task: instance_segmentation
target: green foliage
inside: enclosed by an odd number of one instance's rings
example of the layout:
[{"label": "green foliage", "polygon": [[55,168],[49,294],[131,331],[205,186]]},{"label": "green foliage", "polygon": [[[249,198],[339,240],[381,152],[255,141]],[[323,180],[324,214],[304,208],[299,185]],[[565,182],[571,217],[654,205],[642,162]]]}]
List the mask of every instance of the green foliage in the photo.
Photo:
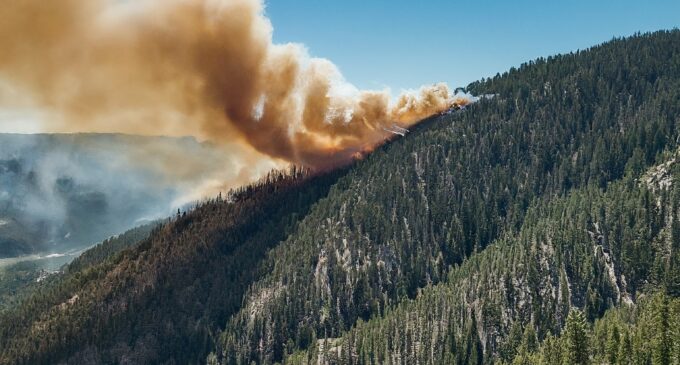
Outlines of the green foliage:
[{"label": "green foliage", "polygon": [[[339,354],[326,360],[341,363],[338,358],[346,358],[355,353],[360,357],[377,358],[381,361],[398,352],[403,360],[427,362],[444,362],[448,359],[458,359],[464,363],[469,360],[471,340],[480,339],[486,363],[497,359],[510,363],[535,363],[544,357],[549,365],[556,358],[560,363],[579,364],[588,362],[589,347],[587,322],[582,311],[569,308],[571,304],[586,307],[588,295],[597,294],[609,308],[624,304],[634,296],[625,284],[625,273],[630,272],[619,259],[613,260],[604,250],[602,236],[614,239],[616,231],[627,237],[638,231],[636,226],[653,227],[650,241],[660,241],[667,232],[656,204],[669,205],[672,194],[660,192],[660,200],[650,200],[648,188],[630,179],[610,184],[606,191],[593,187],[575,191],[566,197],[534,205],[528,211],[522,228],[518,234],[500,239],[493,245],[470,258],[450,272],[445,282],[424,289],[416,299],[403,302],[383,315],[366,322],[359,321],[354,328],[341,337]],[[608,356],[618,356],[621,347],[612,332],[608,330],[591,338]],[[631,227],[626,206],[656,213],[642,214]],[[662,247],[648,247],[655,256],[663,256]],[[542,339],[546,353],[540,356],[535,353]],[[549,334],[564,332],[564,336],[558,342]],[[419,347],[409,350],[411,343],[418,343]],[[310,350],[312,359],[319,355]],[[676,175],[679,167],[671,167]],[[566,311],[563,300],[568,297]]]},{"label": "green foliage", "polygon": [[606,346],[606,357],[610,364],[614,364],[618,363],[619,355],[619,349],[622,347],[618,326],[612,326],[611,330],[609,331],[608,338]]},{"label": "green foliage", "polygon": [[107,259],[127,248],[131,247],[147,238],[154,228],[158,227],[162,223],[156,222],[143,225],[129,230],[117,236],[105,240],[101,243],[89,249],[71,262],[64,270],[68,272],[75,272],[82,271],[89,267],[94,266],[103,262]]},{"label": "green foliage", "polygon": [[4,267],[0,267],[0,312],[9,308],[19,302],[21,297],[27,293],[41,275],[41,270],[38,265],[32,262],[20,262],[15,264]]},{"label": "green foliage", "polygon": [[63,281],[63,275],[71,275],[82,271],[86,268],[102,262],[126,248],[130,247],[147,237],[151,231],[159,223],[153,223],[131,229],[119,235],[110,238],[83,253],[69,264],[54,272],[50,272],[40,267],[40,260],[28,260],[0,268],[0,309],[7,310],[20,303],[42,287],[53,285],[53,281]]},{"label": "green foliage", "polygon": [[[596,320],[593,327],[592,341],[581,361],[588,361],[588,353],[595,364],[676,364],[680,362],[680,355],[677,351],[680,346],[680,334],[672,329],[680,325],[680,299],[676,298],[671,299],[663,293],[656,293],[650,297],[642,298],[636,306],[627,306],[611,309],[600,319]],[[554,354],[555,343],[563,345],[566,350],[560,360],[570,364],[578,360],[576,355],[581,345],[575,345],[578,341],[578,337],[574,340],[574,334],[587,332],[588,328],[582,317],[574,320],[577,325],[570,327],[569,320],[565,330],[559,338],[546,339],[537,351],[530,355],[539,360],[533,363],[559,363]]]},{"label": "green foliage", "polygon": [[564,331],[562,335],[564,338],[564,348],[563,363],[566,365],[586,365],[590,363],[589,354],[590,350],[589,345],[588,325],[584,315],[581,311],[572,308],[567,319]]},{"label": "green foliage", "polygon": [[673,346],[670,330],[670,318],[668,297],[662,294],[657,297],[656,301],[653,305],[652,309],[655,334],[652,341],[653,345],[652,358],[652,365],[670,365]]}]

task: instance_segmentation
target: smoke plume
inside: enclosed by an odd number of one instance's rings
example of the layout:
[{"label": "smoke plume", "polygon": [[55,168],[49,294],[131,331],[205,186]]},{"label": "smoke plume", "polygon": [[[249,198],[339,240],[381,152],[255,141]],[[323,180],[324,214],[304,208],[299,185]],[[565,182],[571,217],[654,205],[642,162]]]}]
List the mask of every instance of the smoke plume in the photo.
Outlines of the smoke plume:
[{"label": "smoke plume", "polygon": [[277,161],[285,161],[321,169],[347,162],[356,154],[370,149],[385,139],[391,126],[407,127],[423,118],[447,109],[454,103],[465,104],[471,101],[467,96],[453,95],[445,84],[438,84],[392,98],[388,91],[360,91],[344,81],[337,68],[327,60],[309,57],[303,46],[295,44],[272,44],[272,25],[264,14],[262,0],[167,0],[163,1],[89,0],[4,0],[0,20],[0,81],[0,106],[11,107],[39,106],[51,116],[44,126],[45,131],[119,132],[152,135],[190,135],[222,145],[239,145],[241,149],[257,151]]}]

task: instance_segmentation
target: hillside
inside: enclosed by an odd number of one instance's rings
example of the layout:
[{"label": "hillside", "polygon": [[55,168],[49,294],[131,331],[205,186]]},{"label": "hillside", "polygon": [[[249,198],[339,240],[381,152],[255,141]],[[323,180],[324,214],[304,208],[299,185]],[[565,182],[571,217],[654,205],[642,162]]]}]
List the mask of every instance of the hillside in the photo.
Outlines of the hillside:
[{"label": "hillside", "polygon": [[65,275],[58,277],[14,309],[0,316],[0,363],[54,363],[56,358],[72,363],[106,363],[128,361],[135,363],[161,363],[171,360],[178,363],[202,363],[211,347],[211,333],[239,307],[244,290],[263,273],[254,269],[266,250],[284,238],[318,198],[326,194],[330,185],[342,171],[317,177],[306,177],[306,172],[294,169],[289,173],[273,173],[259,183],[203,203],[188,214],[184,213],[153,230],[150,236],[128,249],[101,260],[95,252],[89,251],[67,268]]},{"label": "hillside", "polygon": [[[644,293],[664,289],[672,296],[679,296],[680,280],[680,223],[678,219],[680,200],[680,186],[661,187],[626,177],[621,181],[610,184],[606,191],[592,186],[580,189],[547,203],[533,205],[526,214],[524,223],[519,233],[502,237],[489,247],[453,269],[443,283],[425,288],[415,300],[410,300],[390,309],[382,317],[360,322],[341,338],[321,339],[309,354],[297,355],[295,362],[320,359],[333,363],[375,363],[396,362],[397,357],[409,363],[482,363],[500,359],[512,362],[527,334],[535,342],[560,333],[567,322],[571,307],[581,308],[586,319],[592,321],[604,315],[608,309],[619,307],[630,308]],[[670,171],[662,178],[671,178],[674,182],[680,175],[680,166],[669,163]],[[680,334],[667,330],[671,348],[680,344]]]},{"label": "hillside", "polygon": [[153,228],[161,222],[156,222],[137,227],[115,236],[107,239],[81,254],[71,262],[72,257],[58,257],[54,258],[46,257],[32,258],[6,265],[0,265],[0,312],[19,304],[35,291],[47,286],[53,285],[53,281],[59,281],[63,279],[63,275],[71,275],[81,271],[86,268],[103,262],[113,255],[127,248],[137,244],[149,235]]},{"label": "hillside", "polygon": [[[228,196],[215,198],[153,230],[150,237],[114,256],[90,254],[95,259],[58,278],[0,318],[0,364],[73,363],[211,363],[482,363],[545,360],[553,343],[573,343],[568,329],[599,332],[614,317],[623,335],[640,336],[628,311],[646,314],[646,298],[667,298],[667,313],[675,313],[680,292],[677,175],[680,99],[680,30],[617,39],[585,51],[536,60],[498,76],[471,84],[467,89],[477,95],[493,95],[460,112],[430,118],[346,169],[321,176],[302,172],[278,173]],[[665,345],[654,349],[677,348],[680,339],[663,329]],[[604,347],[595,340],[577,344],[586,350]],[[596,351],[593,359],[607,359]]]},{"label": "hillside", "polygon": [[[229,321],[216,357],[224,363],[256,361],[264,363],[283,360],[287,354],[316,344],[318,340],[339,338],[359,320],[382,316],[407,298],[414,298],[425,287],[446,281],[462,291],[466,287],[450,278],[498,249],[502,240],[522,241],[523,227],[537,225],[529,207],[537,205],[543,208],[581,189],[604,189],[628,175],[635,179],[664,152],[676,150],[680,72],[680,32],[673,31],[616,40],[587,51],[539,60],[469,87],[476,94],[495,94],[494,99],[481,101],[470,110],[423,124],[413,134],[374,153],[344,178],[348,188],[321,201],[288,239],[274,250],[264,265],[273,272],[252,286],[242,310]],[[593,248],[578,249],[575,237],[565,243],[564,254],[571,261],[562,263],[552,252],[549,257],[555,263],[542,268],[553,277],[537,274],[533,279],[553,280],[550,286],[539,281],[523,281],[512,268],[509,253],[480,264],[480,271],[497,270],[517,282],[516,288],[496,288],[486,281],[470,281],[469,298],[493,295],[519,301],[523,307],[501,302],[483,308],[472,300],[462,304],[454,320],[483,322],[476,333],[484,359],[497,358],[509,325],[517,320],[535,319],[540,335],[561,328],[568,306],[588,307],[591,320],[618,302],[611,284],[593,263]],[[656,219],[631,220],[643,228],[625,239],[626,245],[609,255],[616,272],[617,283],[625,272],[626,290],[633,299],[651,278],[651,263],[659,259],[651,249]],[[517,296],[522,292],[540,296],[558,286],[560,274],[571,292],[561,310],[554,305],[521,301]],[[499,313],[492,316],[472,316],[468,313],[484,309]],[[517,266],[529,267],[536,254],[525,256]],[[466,342],[475,340],[454,328],[450,329]],[[423,350],[411,349],[401,353],[402,359]],[[392,318],[402,327],[409,322],[399,315]],[[434,305],[424,307],[430,317],[434,308],[446,308]],[[420,322],[414,330],[431,331]],[[451,328],[445,318],[435,323]],[[387,337],[387,343],[405,339]],[[485,252],[490,243],[494,251]]]}]

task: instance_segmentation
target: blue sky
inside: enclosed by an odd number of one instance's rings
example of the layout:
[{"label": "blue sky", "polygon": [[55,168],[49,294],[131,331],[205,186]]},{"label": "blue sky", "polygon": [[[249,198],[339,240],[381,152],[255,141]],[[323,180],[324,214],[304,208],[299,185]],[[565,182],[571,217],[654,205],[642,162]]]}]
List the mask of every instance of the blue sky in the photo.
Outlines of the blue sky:
[{"label": "blue sky", "polygon": [[455,1],[349,0],[339,1],[317,0],[266,0],[266,13],[274,25],[274,39],[275,43],[296,42],[305,44],[311,55],[330,59],[339,67],[347,80],[361,88],[376,88],[391,87],[393,92],[445,80],[451,86],[463,86],[482,77],[491,76],[534,58],[581,49],[609,40],[613,37],[630,35],[639,32],[680,27],[680,0],[648,1],[611,0],[571,1],[518,1],[482,0]]}]

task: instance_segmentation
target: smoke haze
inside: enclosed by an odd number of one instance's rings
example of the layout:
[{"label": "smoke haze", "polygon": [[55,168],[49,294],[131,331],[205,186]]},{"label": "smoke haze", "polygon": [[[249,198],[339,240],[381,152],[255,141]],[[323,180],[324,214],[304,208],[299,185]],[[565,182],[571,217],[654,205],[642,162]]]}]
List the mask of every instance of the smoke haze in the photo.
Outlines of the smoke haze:
[{"label": "smoke haze", "polygon": [[0,20],[0,107],[11,108],[37,107],[49,114],[40,127],[46,132],[120,132],[134,134],[180,136],[189,135],[218,144],[226,153],[241,159],[247,164],[265,161],[270,165],[293,163],[321,169],[348,162],[357,154],[371,149],[385,139],[391,126],[407,127],[426,117],[449,108],[453,102],[464,105],[473,100],[464,95],[453,96],[445,84],[437,84],[393,98],[388,91],[361,91],[344,81],[338,69],[329,61],[310,57],[300,44],[272,44],[272,26],[263,13],[261,0],[168,0],[164,1],[80,0],[47,1],[39,0],[4,0]]},{"label": "smoke haze", "polygon": [[[208,143],[199,143],[193,138],[148,137],[113,134],[36,134],[30,135],[0,134],[0,258],[40,252],[62,252],[86,246],[137,225],[172,215],[176,210],[208,193],[215,194],[217,190],[227,191],[221,184],[238,185],[250,181],[272,167],[259,170],[257,164],[242,165],[243,161],[232,158]],[[177,168],[168,170],[172,164]]]}]

